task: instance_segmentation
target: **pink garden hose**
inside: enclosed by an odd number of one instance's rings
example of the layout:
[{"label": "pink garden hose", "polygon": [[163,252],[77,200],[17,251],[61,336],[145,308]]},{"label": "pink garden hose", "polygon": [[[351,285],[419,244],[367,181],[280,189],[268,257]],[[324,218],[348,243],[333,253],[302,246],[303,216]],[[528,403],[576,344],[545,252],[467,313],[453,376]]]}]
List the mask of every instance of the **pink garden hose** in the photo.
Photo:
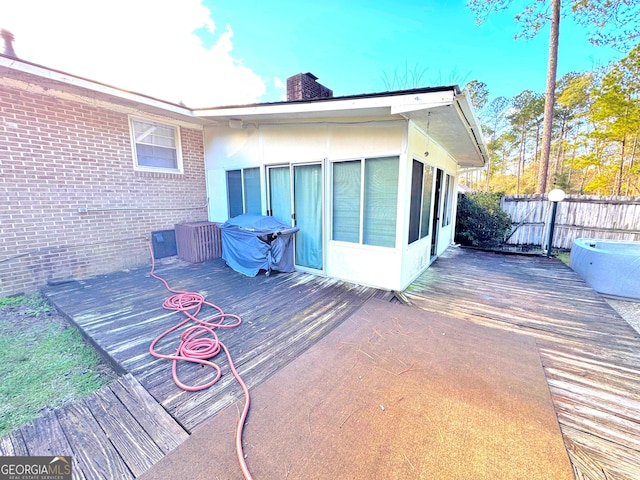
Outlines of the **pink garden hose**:
[{"label": "pink garden hose", "polygon": [[[149,242],[152,263],[151,276],[161,281],[173,295],[164,301],[163,308],[182,312],[186,318],[165,331],[153,340],[149,348],[149,353],[155,357],[172,361],[172,377],[178,387],[187,391],[199,391],[213,386],[221,378],[221,368],[210,360],[224,349],[232,373],[240,386],[245,396],[245,405],[237,424],[236,433],[236,453],[241,469],[246,480],[253,480],[245,461],[242,443],[242,438],[244,426],[250,405],[250,396],[248,388],[236,370],[230,353],[226,346],[218,339],[215,329],[238,327],[241,323],[241,318],[237,315],[225,313],[219,306],[209,302],[200,294],[172,289],[165,279],[155,274],[155,260],[152,247]],[[178,361],[186,361],[203,365],[213,368],[216,372],[214,379],[204,384],[192,386],[184,384],[177,375],[177,365]],[[180,336],[180,343],[175,354],[163,354],[156,351],[155,346],[162,338],[179,329],[189,322],[197,324],[185,329]],[[204,304],[218,311],[214,315],[203,320],[196,317]],[[232,323],[224,323],[227,318],[232,319]]]}]

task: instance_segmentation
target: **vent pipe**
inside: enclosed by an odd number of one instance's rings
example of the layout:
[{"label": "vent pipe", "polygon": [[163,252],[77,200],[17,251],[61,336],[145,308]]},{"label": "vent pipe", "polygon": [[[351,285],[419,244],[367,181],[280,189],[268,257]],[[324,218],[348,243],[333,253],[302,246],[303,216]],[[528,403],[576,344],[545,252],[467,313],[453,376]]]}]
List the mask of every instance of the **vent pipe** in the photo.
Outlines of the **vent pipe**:
[{"label": "vent pipe", "polygon": [[17,56],[14,50],[13,45],[14,37],[12,33],[4,29],[0,31],[0,36],[4,41],[4,50],[3,54],[10,57],[17,58]]}]

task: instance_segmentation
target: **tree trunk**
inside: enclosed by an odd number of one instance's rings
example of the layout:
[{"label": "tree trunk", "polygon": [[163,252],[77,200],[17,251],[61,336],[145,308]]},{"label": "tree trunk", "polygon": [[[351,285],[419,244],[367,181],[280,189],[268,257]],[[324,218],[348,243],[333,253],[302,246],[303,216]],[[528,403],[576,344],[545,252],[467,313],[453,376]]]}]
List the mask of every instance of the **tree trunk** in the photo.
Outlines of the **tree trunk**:
[{"label": "tree trunk", "polygon": [[552,130],[553,114],[553,109],[555,101],[555,89],[557,66],[559,35],[560,13],[561,0],[552,0],[552,14],[547,79],[546,93],[544,115],[544,119],[541,166],[539,180],[538,193],[543,194],[546,192]]},{"label": "tree trunk", "polygon": [[540,123],[538,123],[536,127],[535,147],[534,150],[534,161],[537,166],[537,171],[535,172],[535,176],[539,178],[541,170],[541,163],[539,158],[540,134]]},{"label": "tree trunk", "polygon": [[637,135],[634,139],[631,155],[629,169],[629,173],[627,177],[626,195],[629,196],[631,195],[632,178],[633,170],[635,163],[635,159],[637,148],[638,138]]},{"label": "tree trunk", "polygon": [[622,140],[621,144],[620,163],[618,171],[616,178],[614,190],[615,190],[614,195],[620,196],[622,188],[625,159],[626,135]]},{"label": "tree trunk", "polygon": [[516,191],[516,195],[520,195],[520,183],[522,172],[524,165],[525,146],[526,132],[526,126],[523,122],[521,133],[521,139],[519,151],[518,163],[517,174]]},{"label": "tree trunk", "polygon": [[490,182],[491,168],[491,164],[493,156],[493,152],[489,152],[489,160],[487,164],[486,175],[485,193],[490,191]]},{"label": "tree trunk", "polygon": [[561,124],[561,128],[559,140],[558,144],[556,162],[554,171],[556,175],[561,172],[562,172],[563,168],[563,163],[562,159],[563,155],[563,145],[566,125],[566,121],[563,117]]}]

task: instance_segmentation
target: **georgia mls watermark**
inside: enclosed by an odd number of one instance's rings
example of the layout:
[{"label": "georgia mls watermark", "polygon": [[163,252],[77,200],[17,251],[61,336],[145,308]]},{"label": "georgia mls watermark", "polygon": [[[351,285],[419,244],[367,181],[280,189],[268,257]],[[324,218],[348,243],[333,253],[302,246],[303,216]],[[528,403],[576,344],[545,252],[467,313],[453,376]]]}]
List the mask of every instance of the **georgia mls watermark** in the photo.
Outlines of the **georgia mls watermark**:
[{"label": "georgia mls watermark", "polygon": [[4,456],[0,458],[0,480],[72,480],[72,460],[70,456],[16,456],[12,457]]}]

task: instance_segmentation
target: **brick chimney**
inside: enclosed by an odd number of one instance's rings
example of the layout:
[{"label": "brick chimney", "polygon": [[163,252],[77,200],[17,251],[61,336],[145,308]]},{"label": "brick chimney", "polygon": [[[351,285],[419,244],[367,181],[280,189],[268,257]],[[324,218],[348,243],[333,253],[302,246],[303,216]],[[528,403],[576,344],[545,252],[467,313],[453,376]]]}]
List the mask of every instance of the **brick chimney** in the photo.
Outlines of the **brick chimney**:
[{"label": "brick chimney", "polygon": [[287,78],[287,101],[302,100],[308,100],[333,97],[333,91],[317,82],[317,77],[311,73],[307,72],[308,73],[301,73]]},{"label": "brick chimney", "polygon": [[4,49],[3,54],[11,57],[18,58],[14,50],[13,45],[14,37],[12,33],[4,29],[0,31],[0,36],[4,41]]}]

